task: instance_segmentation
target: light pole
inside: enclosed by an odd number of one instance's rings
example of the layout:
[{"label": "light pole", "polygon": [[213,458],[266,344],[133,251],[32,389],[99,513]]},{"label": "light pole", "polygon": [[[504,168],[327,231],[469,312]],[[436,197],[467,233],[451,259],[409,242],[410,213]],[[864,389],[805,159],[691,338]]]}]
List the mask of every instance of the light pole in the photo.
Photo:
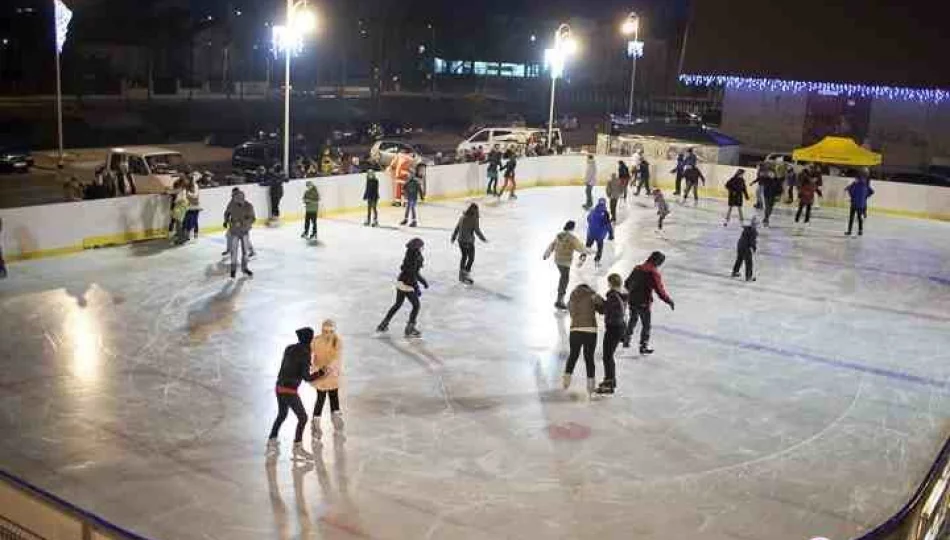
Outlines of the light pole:
[{"label": "light pole", "polygon": [[634,99],[637,59],[642,53],[642,46],[639,41],[639,16],[634,12],[630,12],[625,21],[621,26],[621,32],[627,36],[633,36],[633,41],[628,43],[628,53],[632,58],[632,64],[631,83],[628,113],[628,118],[631,122],[633,119]]},{"label": "light pole", "polygon": [[555,99],[556,81],[563,73],[567,56],[576,53],[577,45],[571,34],[570,26],[566,23],[562,23],[555,32],[555,38],[554,47],[545,51],[545,60],[549,67],[551,75],[551,90],[549,116],[547,140],[547,147],[549,151],[552,147],[553,141],[553,128],[555,104]]},{"label": "light pole", "polygon": [[283,173],[289,180],[290,176],[290,111],[291,89],[291,57],[294,52],[302,47],[303,35],[315,32],[317,25],[316,15],[307,6],[307,0],[286,0],[286,22],[284,26],[273,26],[275,48],[284,48],[285,58],[284,112],[283,155]]}]

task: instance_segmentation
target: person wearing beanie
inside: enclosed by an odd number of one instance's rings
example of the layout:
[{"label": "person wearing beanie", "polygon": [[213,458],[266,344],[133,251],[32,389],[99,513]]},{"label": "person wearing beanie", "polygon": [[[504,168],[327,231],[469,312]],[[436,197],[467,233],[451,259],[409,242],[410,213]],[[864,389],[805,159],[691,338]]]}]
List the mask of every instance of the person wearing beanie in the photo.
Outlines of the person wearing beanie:
[{"label": "person wearing beanie", "polygon": [[317,217],[319,209],[320,197],[319,191],[312,181],[307,180],[306,183],[306,189],[303,197],[303,201],[305,208],[305,227],[303,232],[301,238],[315,239],[317,235]]},{"label": "person wearing beanie", "polygon": [[742,208],[744,200],[749,200],[749,196],[745,182],[743,169],[738,169],[732,177],[726,182],[725,187],[728,193],[728,207],[723,226],[727,227],[730,220],[733,208],[736,208],[741,226],[744,222],[744,218]]},{"label": "person wearing beanie", "polygon": [[586,244],[588,251],[595,243],[597,247],[595,258],[594,257],[595,265],[599,266],[603,252],[603,247],[605,238],[609,238],[612,242],[614,239],[614,233],[609,214],[606,205],[606,199],[600,198],[595,207],[588,213],[588,226]]},{"label": "person wearing beanie", "polygon": [[587,377],[587,388],[588,394],[593,394],[596,389],[596,370],[594,358],[596,348],[598,331],[596,313],[604,313],[604,299],[588,285],[581,283],[571,293],[569,301],[569,311],[571,316],[569,339],[569,354],[562,380],[562,386],[565,390],[569,388],[574,368],[581,353],[583,351]]},{"label": "person wearing beanie", "polygon": [[278,408],[278,414],[272,426],[267,444],[267,455],[273,459],[279,452],[279,444],[278,437],[279,431],[288,414],[288,410],[293,411],[297,419],[293,450],[293,459],[312,459],[312,455],[303,448],[302,440],[307,420],[307,414],[298,392],[298,388],[302,381],[310,382],[316,380],[317,374],[311,372],[311,343],[315,334],[312,328],[307,327],[296,330],[298,342],[286,347],[276,383],[275,391]]},{"label": "person wearing beanie", "polygon": [[371,170],[367,172],[366,181],[363,198],[367,205],[367,211],[366,220],[363,226],[369,226],[378,227],[378,202],[380,197],[379,192],[379,182],[374,171]]},{"label": "person wearing beanie", "polygon": [[743,264],[745,265],[745,277],[746,281],[755,281],[753,263],[753,253],[757,251],[758,221],[757,217],[753,215],[748,226],[744,226],[737,245],[737,257],[733,267],[732,276],[734,278],[739,277],[739,272]]},{"label": "person wearing beanie", "polygon": [[589,252],[573,233],[576,226],[575,221],[568,221],[562,230],[550,244],[543,255],[545,261],[553,254],[555,263],[559,271],[560,277],[557,292],[557,299],[554,305],[556,309],[567,310],[567,305],[563,303],[570,277],[570,270],[575,252],[581,253],[580,262],[584,263]]},{"label": "person wearing beanie", "polygon": [[629,347],[631,337],[639,320],[641,324],[640,345],[640,354],[651,354],[655,351],[649,348],[651,330],[652,315],[651,310],[654,291],[673,311],[675,307],[673,300],[666,291],[658,269],[665,261],[665,256],[662,252],[654,251],[643,264],[636,266],[625,281],[625,286],[629,295],[630,320],[627,325],[624,340],[624,348]]},{"label": "person wearing beanie", "polygon": [[623,341],[626,329],[627,294],[623,290],[623,284],[622,277],[615,273],[608,276],[609,289],[606,295],[604,305],[604,320],[605,332],[603,340],[603,350],[604,378],[596,391],[600,394],[613,394],[616,388],[615,352],[619,344]]},{"label": "person wearing beanie", "polygon": [[314,448],[318,447],[322,438],[321,419],[322,411],[325,403],[329,397],[332,424],[336,433],[342,435],[344,423],[340,406],[339,395],[340,379],[342,375],[342,340],[336,332],[336,323],[332,320],[328,319],[322,322],[320,334],[311,341],[311,372],[316,378],[312,383],[317,391],[317,397],[313,411],[312,436]]},{"label": "person wearing beanie", "polygon": [[429,285],[420,272],[424,264],[424,257],[421,251],[425,244],[421,238],[415,238],[406,243],[406,251],[396,283],[396,297],[395,301],[377,328],[377,332],[387,332],[390,321],[407,299],[412,307],[407,325],[405,329],[405,336],[413,338],[422,337],[416,326],[417,318],[421,308],[420,301],[421,292],[418,288],[420,284],[428,289]]},{"label": "person wearing beanie", "polygon": [[453,244],[457,239],[461,254],[459,280],[463,283],[470,285],[474,283],[470,275],[474,260],[475,252],[475,239],[476,235],[482,242],[488,242],[480,229],[479,208],[477,204],[472,203],[464,212],[452,234],[451,241]]}]

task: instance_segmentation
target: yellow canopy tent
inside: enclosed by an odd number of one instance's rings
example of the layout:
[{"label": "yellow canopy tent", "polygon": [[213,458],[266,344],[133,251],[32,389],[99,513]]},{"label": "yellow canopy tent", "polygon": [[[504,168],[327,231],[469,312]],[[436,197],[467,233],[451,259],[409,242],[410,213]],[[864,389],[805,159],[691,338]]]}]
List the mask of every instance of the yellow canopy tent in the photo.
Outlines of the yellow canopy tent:
[{"label": "yellow canopy tent", "polygon": [[882,155],[868,150],[855,143],[852,139],[845,137],[828,136],[818,143],[810,146],[793,150],[793,159],[797,161],[803,161],[855,166],[876,166],[882,163]]}]

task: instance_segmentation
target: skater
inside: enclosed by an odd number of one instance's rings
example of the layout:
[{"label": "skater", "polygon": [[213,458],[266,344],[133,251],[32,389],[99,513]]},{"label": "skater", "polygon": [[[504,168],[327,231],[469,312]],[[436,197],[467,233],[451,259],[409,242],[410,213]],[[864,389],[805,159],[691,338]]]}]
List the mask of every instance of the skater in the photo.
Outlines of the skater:
[{"label": "skater", "polygon": [[267,444],[267,451],[268,457],[273,458],[279,453],[279,446],[278,435],[280,428],[287,416],[289,409],[293,411],[297,418],[297,423],[294,440],[293,453],[293,459],[311,459],[313,456],[303,448],[302,440],[307,420],[307,414],[298,392],[301,381],[314,381],[317,377],[316,373],[311,374],[311,344],[315,331],[308,327],[296,330],[298,342],[286,347],[277,379],[275,391],[278,408],[278,414],[272,426]]},{"label": "skater", "polygon": [[377,328],[377,332],[386,332],[392,318],[408,298],[412,308],[408,322],[404,332],[406,337],[421,337],[420,333],[416,326],[417,319],[420,309],[420,284],[428,289],[429,285],[420,273],[424,263],[422,252],[424,245],[423,239],[415,238],[406,243],[406,251],[396,283],[396,300],[382,321]]},{"label": "skater", "polygon": [[612,174],[610,179],[607,184],[606,189],[606,193],[610,203],[610,219],[612,223],[616,223],[618,215],[617,214],[617,207],[619,199],[625,196],[626,190],[624,189],[622,181],[617,174]]},{"label": "skater", "polygon": [[787,190],[787,203],[791,205],[794,201],[794,191],[798,185],[798,176],[795,171],[794,166],[789,165],[786,172],[785,183]]},{"label": "skater", "polygon": [[857,217],[858,225],[858,236],[863,235],[863,226],[867,211],[867,201],[874,193],[867,178],[863,176],[858,176],[852,183],[845,188],[850,198],[850,212],[847,231],[845,233],[848,237],[852,234],[855,217]]},{"label": "skater", "polygon": [[557,293],[557,299],[554,305],[556,309],[566,310],[567,306],[564,301],[570,276],[570,270],[575,252],[579,252],[581,265],[586,259],[588,252],[580,241],[573,233],[576,226],[575,221],[568,221],[562,230],[551,243],[544,254],[543,259],[547,260],[553,252],[555,262],[560,274]]},{"label": "skater", "polygon": [[595,356],[598,330],[596,313],[604,313],[604,299],[587,284],[580,284],[572,291],[569,302],[569,309],[571,317],[569,339],[569,354],[562,379],[562,386],[566,391],[570,386],[572,374],[579,356],[583,352],[587,378],[587,393],[592,396],[596,389]]},{"label": "skater", "polygon": [[746,281],[755,281],[753,261],[753,255],[757,250],[757,239],[758,233],[757,229],[758,221],[757,217],[753,215],[748,226],[744,226],[737,245],[737,257],[733,267],[732,276],[734,278],[739,277],[739,272],[743,264],[745,265],[745,277]]},{"label": "skater", "polygon": [[665,254],[655,250],[643,264],[636,266],[626,280],[625,285],[629,295],[630,317],[624,338],[624,347],[629,348],[631,337],[638,322],[642,324],[640,336],[640,344],[639,351],[641,355],[653,354],[654,350],[649,348],[652,315],[651,310],[654,292],[669,306],[671,310],[675,310],[674,302],[665,290],[659,268],[665,262]]},{"label": "skater", "polygon": [[[231,246],[228,240],[229,235],[227,231],[229,229],[230,221],[230,215],[228,210],[230,209],[230,202],[224,214],[224,221],[223,226],[225,230],[226,250],[220,255],[223,257],[227,257],[231,252]],[[248,258],[255,258],[255,252],[248,233],[246,239],[246,243],[248,250]],[[235,195],[241,191],[239,188],[235,187],[231,189],[231,201],[235,201]]]},{"label": "skater", "polygon": [[685,181],[685,189],[682,201],[685,203],[688,199],[690,192],[692,191],[695,203],[698,204],[698,185],[701,180],[705,187],[706,180],[704,176],[697,166],[688,164],[684,166],[683,177]]},{"label": "skater", "polygon": [[409,225],[411,227],[417,227],[417,207],[419,200],[425,201],[425,196],[424,189],[419,180],[417,172],[413,172],[403,186],[403,193],[406,199],[405,215],[400,224],[404,226],[409,222],[410,213],[413,219]]},{"label": "skater", "polygon": [[339,398],[339,386],[342,373],[342,341],[336,332],[336,323],[332,320],[328,319],[322,322],[320,335],[313,339],[310,347],[311,351],[310,370],[316,377],[312,384],[318,392],[313,412],[313,421],[311,426],[312,446],[315,450],[320,446],[322,437],[321,418],[323,408],[328,396],[330,401],[331,421],[335,431],[338,435],[342,434],[344,425]]},{"label": "skater", "polygon": [[645,195],[649,197],[652,193],[650,187],[650,177],[649,162],[645,159],[641,159],[639,167],[637,189],[635,196],[639,196],[642,187],[645,189]]},{"label": "skater", "polygon": [[609,289],[606,294],[604,306],[604,321],[605,331],[603,341],[603,352],[604,378],[597,389],[597,394],[613,394],[616,388],[616,379],[614,355],[617,348],[624,339],[626,327],[627,296],[624,292],[622,278],[619,274],[614,273],[608,276]]},{"label": "skater", "polygon": [[758,184],[758,188],[762,195],[762,200],[764,207],[764,217],[762,224],[766,227],[770,227],[770,219],[776,203],[781,197],[783,190],[783,180],[775,177],[774,171],[769,170],[764,170],[756,180],[752,182],[753,185]]},{"label": "skater", "polygon": [[305,208],[305,226],[301,238],[317,239],[317,217],[319,209],[320,197],[319,191],[313,182],[308,180],[306,183],[306,189],[303,195],[303,201]]},{"label": "skater", "polygon": [[2,239],[2,235],[3,225],[2,218],[0,218],[0,279],[7,278],[8,274],[5,261],[3,256]]},{"label": "skater", "polygon": [[194,176],[189,176],[186,182],[185,187],[184,194],[187,206],[183,220],[183,241],[190,241],[192,233],[197,240],[199,229],[198,217],[201,211],[200,200],[199,187]]},{"label": "skater", "polygon": [[502,155],[498,145],[496,144],[489,153],[487,160],[488,164],[487,169],[488,182],[486,194],[489,195],[497,195],[498,189],[498,179],[499,171],[502,165]]},{"label": "skater", "polygon": [[230,254],[230,277],[235,279],[239,246],[241,251],[241,271],[250,278],[253,274],[248,267],[249,233],[255,221],[255,212],[252,204],[246,200],[243,192],[239,190],[233,196],[226,210],[226,221],[228,229],[228,250]]},{"label": "skater", "polygon": [[682,152],[677,155],[676,166],[669,173],[675,173],[675,187],[674,196],[678,196],[681,195],[681,187],[685,165],[685,157]]},{"label": "skater", "polygon": [[815,199],[815,195],[819,192],[817,183],[813,175],[810,174],[801,178],[801,184],[799,188],[799,206],[795,218],[795,222],[798,223],[804,210],[804,223],[810,223],[811,212]]},{"label": "skater", "polygon": [[627,198],[627,191],[630,185],[631,178],[631,174],[629,169],[625,162],[621,160],[618,164],[618,174],[623,190],[623,199],[626,200]]},{"label": "skater", "polygon": [[742,211],[743,201],[750,199],[747,189],[744,177],[744,169],[738,169],[734,175],[726,182],[725,187],[728,193],[728,207],[726,217],[722,226],[727,227],[734,207],[737,211],[741,226],[745,220]]},{"label": "skater", "polygon": [[379,182],[374,171],[371,170],[367,172],[366,181],[363,198],[367,205],[367,212],[366,219],[364,226],[378,227],[378,202],[380,197],[379,192]]},{"label": "skater", "polygon": [[605,198],[600,198],[596,206],[590,212],[587,219],[588,225],[586,248],[589,250],[596,242],[597,248],[595,258],[595,265],[599,267],[603,252],[604,241],[605,237],[612,241],[614,240],[614,233],[607,207]]},{"label": "skater", "polygon": [[662,231],[663,227],[663,223],[666,217],[670,212],[667,202],[661,190],[657,188],[653,192],[655,206],[657,209],[658,220],[657,227],[657,231]]},{"label": "skater", "polygon": [[279,222],[280,212],[280,202],[284,194],[284,186],[283,188],[284,179],[281,173],[277,172],[270,172],[268,180],[268,191],[270,202],[270,217],[272,222]]},{"label": "skater", "polygon": [[504,184],[500,192],[497,192],[496,197],[501,198],[510,185],[510,200],[517,200],[515,174],[517,163],[517,159],[515,154],[510,148],[505,153],[506,160],[503,166]]},{"label": "skater", "polygon": [[459,276],[459,281],[466,284],[471,285],[474,283],[470,276],[475,254],[475,239],[476,235],[482,242],[488,242],[480,229],[479,218],[479,208],[477,204],[472,203],[465,211],[453,232],[451,240],[454,243],[457,239],[461,253]]},{"label": "skater", "polygon": [[686,153],[684,157],[684,167],[687,166],[697,167],[698,163],[698,158],[692,148],[688,148]]},{"label": "skater", "polygon": [[587,157],[584,181],[585,183],[585,203],[582,208],[586,211],[591,209],[593,205],[593,189],[596,184],[597,174],[596,163],[593,155],[588,155]]},{"label": "skater", "polygon": [[187,233],[185,219],[189,206],[186,191],[186,179],[180,178],[174,182],[173,193],[172,216],[171,232],[170,230],[172,244],[181,244],[185,242]]}]

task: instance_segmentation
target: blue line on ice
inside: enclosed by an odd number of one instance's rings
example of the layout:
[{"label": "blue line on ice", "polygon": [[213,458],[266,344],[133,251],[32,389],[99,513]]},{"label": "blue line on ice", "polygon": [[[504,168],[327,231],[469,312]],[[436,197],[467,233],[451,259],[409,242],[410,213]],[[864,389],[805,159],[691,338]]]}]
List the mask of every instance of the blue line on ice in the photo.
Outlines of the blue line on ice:
[{"label": "blue line on ice", "polygon": [[712,342],[723,345],[753,351],[769,353],[788,359],[798,359],[842,369],[879,376],[890,379],[927,386],[940,389],[948,388],[948,382],[894,370],[866,365],[843,359],[825,357],[802,351],[791,350],[742,340],[726,338],[708,334],[661,325],[656,325],[656,329],[676,335]]}]

